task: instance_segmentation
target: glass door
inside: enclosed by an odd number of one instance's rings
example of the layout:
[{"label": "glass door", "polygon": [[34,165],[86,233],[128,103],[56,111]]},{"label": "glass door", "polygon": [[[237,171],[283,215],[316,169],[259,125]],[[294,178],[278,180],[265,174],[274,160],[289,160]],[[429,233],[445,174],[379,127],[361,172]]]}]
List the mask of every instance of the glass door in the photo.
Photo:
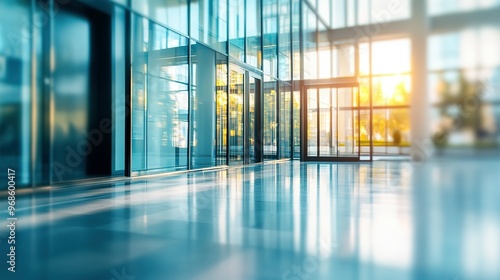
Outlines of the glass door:
[{"label": "glass door", "polygon": [[305,147],[303,159],[307,160],[326,161],[357,161],[360,159],[359,122],[360,113],[359,113],[357,84],[350,85],[306,86],[304,91],[306,94],[304,102],[306,105],[303,128],[305,128]]},{"label": "glass door", "polygon": [[238,165],[243,164],[244,156],[244,103],[245,81],[245,72],[235,66],[230,69],[230,80],[229,103],[229,165]]},{"label": "glass door", "polygon": [[260,119],[260,96],[261,80],[253,76],[249,75],[248,87],[248,94],[246,94],[248,100],[247,102],[248,106],[245,106],[245,109],[248,122],[246,124],[246,131],[248,131],[246,138],[245,136],[246,143],[245,147],[247,152],[245,153],[246,157],[245,163],[248,164],[259,162],[261,161],[261,140],[259,136],[261,130]]},{"label": "glass door", "polygon": [[229,112],[229,165],[236,165],[256,163],[262,161],[262,132],[261,103],[261,91],[262,81],[260,76],[239,67],[231,64],[230,75]]}]

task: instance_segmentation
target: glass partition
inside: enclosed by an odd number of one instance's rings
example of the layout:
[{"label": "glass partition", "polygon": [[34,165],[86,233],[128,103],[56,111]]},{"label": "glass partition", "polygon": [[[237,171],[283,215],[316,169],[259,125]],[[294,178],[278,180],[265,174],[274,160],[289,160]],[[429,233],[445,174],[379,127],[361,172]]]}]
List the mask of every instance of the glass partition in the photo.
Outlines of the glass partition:
[{"label": "glass partition", "polygon": [[230,79],[229,102],[229,165],[236,165],[243,164],[244,156],[244,103],[245,81],[245,73],[237,67],[233,66],[230,70]]},{"label": "glass partition", "polygon": [[241,61],[245,61],[245,0],[232,0],[228,2],[230,11],[229,16],[229,52],[230,56]]},{"label": "glass partition", "polygon": [[190,120],[191,150],[191,168],[197,168],[210,167],[215,165],[216,157],[215,153],[216,129],[215,125],[216,121],[216,116],[215,112],[216,106],[215,98],[216,80],[216,52],[199,44],[191,44],[192,80]]},{"label": "glass partition", "polygon": [[217,53],[216,56],[216,165],[228,165],[227,159],[228,145],[227,141],[228,133],[228,60],[227,56]]},{"label": "glass partition", "polygon": [[174,32],[134,15],[133,20],[133,52],[132,63],[133,67],[132,78],[132,171],[158,170],[187,169],[188,124],[188,43],[186,38]]},{"label": "glass partition", "polygon": [[278,130],[277,113],[277,97],[276,80],[271,79],[267,77],[268,80],[264,82],[263,101],[263,151],[265,160],[277,159]]},{"label": "glass partition", "polygon": [[228,26],[227,11],[227,0],[200,0],[196,1],[191,1],[190,19],[191,33],[190,32],[191,37],[213,47],[218,51],[223,53],[227,53],[227,30]]},{"label": "glass partition", "polygon": [[246,25],[246,63],[259,69],[263,68],[262,67],[262,45],[261,47],[262,39],[261,22],[262,16],[261,1],[257,0],[246,0],[246,7],[247,17],[245,27]]},{"label": "glass partition", "polygon": [[306,88],[306,123],[304,123],[306,136],[306,152],[305,160],[310,160],[355,161],[360,159],[360,108],[356,105],[359,97],[358,93],[357,86],[310,86]]}]

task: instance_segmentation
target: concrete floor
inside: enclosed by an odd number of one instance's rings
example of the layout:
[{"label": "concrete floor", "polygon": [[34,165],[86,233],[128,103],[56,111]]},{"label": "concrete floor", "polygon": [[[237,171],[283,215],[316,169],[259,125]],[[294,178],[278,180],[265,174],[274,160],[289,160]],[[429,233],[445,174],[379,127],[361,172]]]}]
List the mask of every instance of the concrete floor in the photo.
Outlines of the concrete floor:
[{"label": "concrete floor", "polygon": [[[168,279],[398,279],[482,280],[500,279],[500,159],[455,159],[434,160],[419,166],[400,161],[379,161],[371,163],[341,164],[288,162],[192,173],[94,186],[54,189],[18,197],[16,240],[16,273],[7,272],[8,265],[3,260],[0,279],[113,279],[117,280]],[[5,226],[0,229],[2,255],[5,260],[7,231]]]}]

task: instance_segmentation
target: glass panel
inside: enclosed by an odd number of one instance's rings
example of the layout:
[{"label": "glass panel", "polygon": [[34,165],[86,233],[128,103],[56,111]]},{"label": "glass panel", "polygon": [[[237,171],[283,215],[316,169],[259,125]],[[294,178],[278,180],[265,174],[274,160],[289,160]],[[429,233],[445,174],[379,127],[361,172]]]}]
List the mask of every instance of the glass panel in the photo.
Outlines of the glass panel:
[{"label": "glass panel", "polygon": [[216,64],[216,56],[214,51],[199,44],[194,44],[192,47],[192,85],[191,126],[191,168],[197,168],[210,167],[216,164],[215,150],[214,148],[216,139],[215,114]]},{"label": "glass panel", "polygon": [[[411,70],[411,51],[410,40],[405,38],[396,40],[380,41],[372,43],[372,74],[390,74],[410,72]],[[390,60],[386,59],[390,56]]]},{"label": "glass panel", "polygon": [[332,71],[331,57],[332,51],[330,42],[326,41],[327,42],[323,42],[319,43],[318,55],[319,57],[319,74],[318,78],[331,78],[332,76]]},{"label": "glass panel", "polygon": [[185,34],[189,33],[188,32],[188,0],[167,0],[169,1],[161,0],[132,0],[132,9],[156,21]]},{"label": "glass panel", "polygon": [[227,53],[227,29],[228,25],[227,16],[227,0],[200,0],[196,1],[191,1],[191,36],[196,39],[213,47],[217,50],[223,53]]},{"label": "glass panel", "polygon": [[251,65],[260,69],[262,68],[262,58],[261,41],[262,43],[261,20],[262,14],[260,2],[259,0],[247,0],[247,18],[246,29],[247,47],[246,51],[247,55],[246,58],[246,62]]},{"label": "glass panel", "polygon": [[301,38],[300,37],[300,8],[301,0],[292,0],[292,42],[293,70],[293,80],[300,80],[301,76],[301,63],[300,42]]},{"label": "glass panel", "polygon": [[385,148],[387,139],[387,123],[386,119],[387,110],[373,110],[373,138],[374,152],[380,153],[381,152],[385,152]]},{"label": "glass panel", "polygon": [[[58,13],[54,23],[54,46],[56,58],[54,68],[53,102],[54,116],[52,125],[54,134],[52,144],[54,148],[52,155],[55,168],[52,168],[52,175],[56,182],[67,180],[83,179],[87,177],[87,168],[90,164],[89,158],[92,154],[92,147],[87,140],[87,132],[91,126],[90,105],[91,95],[90,88],[91,52],[90,48],[91,38],[91,24],[87,18],[65,10]],[[71,172],[62,171],[65,165],[71,165]],[[74,35],[78,33],[78,41]]]},{"label": "glass panel", "polygon": [[374,106],[383,106],[387,105],[391,106],[398,105],[410,105],[411,75],[392,75],[390,76],[384,76],[373,78],[372,87],[373,85],[373,102]]},{"label": "glass panel", "polygon": [[263,64],[264,73],[273,77],[277,77],[277,48],[278,9],[277,0],[270,0],[268,1],[263,1],[263,47],[264,47],[263,51],[264,59]]},{"label": "glass panel", "polygon": [[338,44],[333,45],[332,57],[333,69],[332,77],[340,77],[355,76],[355,50],[353,45],[348,43]]},{"label": "glass panel", "polygon": [[245,42],[245,0],[230,0],[229,3],[229,7],[231,12],[229,14],[229,50],[230,56],[244,62]]},{"label": "glass panel", "polygon": [[[361,112],[359,124],[360,124],[360,137],[359,137],[361,148],[361,154],[368,155],[369,155],[370,151],[370,111],[368,110],[362,110]],[[357,118],[355,121],[357,127],[358,123]]]},{"label": "glass panel", "polygon": [[401,153],[401,147],[409,147],[410,135],[410,114],[409,109],[388,109],[387,130],[388,133],[387,138],[390,146],[395,146],[399,148],[397,153]]},{"label": "glass panel", "polygon": [[319,130],[319,139],[320,143],[319,150],[320,156],[335,156],[335,150],[333,144],[333,136],[332,129],[336,127],[332,122],[332,107],[333,103],[331,89],[327,88],[322,88],[324,89],[319,89],[319,99],[320,103],[319,110],[320,117]]},{"label": "glass panel", "polygon": [[338,127],[337,135],[338,139],[338,157],[347,157],[358,156],[357,129],[355,126],[358,112],[349,107],[353,107],[353,97],[354,91],[350,88],[338,88],[338,107],[339,109],[337,117],[338,117],[337,123]]},{"label": "glass panel", "polygon": [[291,124],[291,117],[290,113],[291,113],[290,109],[291,103],[290,86],[284,83],[280,83],[280,104],[279,108],[280,116],[280,122],[279,126],[280,132],[280,158],[290,158]]},{"label": "glass panel", "polygon": [[285,80],[291,80],[291,48],[290,25],[291,16],[290,9],[290,0],[279,0],[279,39],[279,52],[278,75],[280,79]]},{"label": "glass panel", "polygon": [[173,32],[154,24],[150,24],[150,42],[148,56],[147,121],[147,169],[158,169],[162,168],[183,169],[187,168],[188,112],[188,90],[187,86],[188,78],[187,39]]},{"label": "glass panel", "polygon": [[[371,0],[371,23],[380,23],[398,20],[406,19],[410,17],[411,13],[411,0],[400,0],[396,1],[390,0]],[[431,1],[427,1],[430,3]],[[469,1],[471,0],[464,0]]]},{"label": "glass panel", "polygon": [[254,77],[250,77],[249,80],[249,99],[248,97],[249,102],[248,111],[249,109],[248,116],[248,137],[246,137],[248,140],[248,144],[249,152],[248,150],[249,158],[249,163],[254,163],[257,161],[256,156],[256,151],[255,146],[258,142],[256,138],[256,96],[259,90],[258,87],[259,85]]},{"label": "glass panel", "polygon": [[132,88],[133,111],[132,120],[133,125],[132,130],[133,170],[137,171],[157,169],[185,169],[187,165],[187,145],[188,125],[187,121],[188,109],[188,90],[187,86],[188,78],[187,39],[158,25],[146,21],[138,17],[134,17],[133,26],[133,53],[132,62],[133,68],[132,77],[133,81]]},{"label": "glass panel", "polygon": [[132,28],[133,33],[132,38],[132,96],[132,170],[135,171],[146,170],[146,146],[145,142],[146,136],[146,101],[147,65],[146,57],[148,45],[149,23],[145,20],[139,17],[133,17],[132,20],[133,27]]},{"label": "glass panel", "polygon": [[321,17],[326,23],[329,27],[331,25],[330,20],[331,2],[333,1],[329,0],[319,0],[318,3],[318,10]]},{"label": "glass panel", "polygon": [[113,175],[124,175],[125,167],[125,136],[126,138],[125,119],[128,112],[126,110],[126,98],[124,94],[126,85],[125,76],[126,62],[126,37],[125,30],[126,20],[125,18],[126,14],[125,9],[119,6],[115,6],[112,26],[113,30],[112,32],[113,50],[112,54],[113,66],[113,76],[112,80],[113,84],[112,95],[112,126],[114,130],[112,134],[113,140]]},{"label": "glass panel", "polygon": [[30,131],[31,127],[30,68],[31,61],[30,56],[30,45],[31,41],[27,39],[27,23],[30,18],[30,1],[22,1],[13,0],[9,1],[0,1],[0,131],[0,168],[5,175],[7,168],[15,169],[16,173],[16,182],[19,186],[28,184],[30,179]]},{"label": "glass panel", "polygon": [[277,121],[276,102],[277,101],[276,96],[276,81],[272,79],[268,78],[268,79],[272,80],[264,82],[263,119],[264,130],[263,141],[264,158],[268,160],[271,159],[277,159],[277,133],[278,125]]},{"label": "glass panel", "polygon": [[230,81],[229,104],[229,150],[229,164],[243,164],[244,152],[244,136],[243,132],[244,104],[244,86],[245,74],[242,73],[236,70],[230,70]]},{"label": "glass panel", "polygon": [[345,0],[332,0],[331,6],[332,10],[332,27],[335,28],[342,28],[346,26],[347,9],[346,5]]},{"label": "glass panel", "polygon": [[357,24],[360,25],[368,24],[370,20],[369,15],[369,1],[371,0],[357,0],[358,9],[357,14],[358,12],[357,19]]},{"label": "glass panel", "polygon": [[436,0],[432,1],[429,1],[428,6],[428,15],[439,15],[443,14],[452,13],[468,12],[480,9],[486,9],[495,7],[500,5],[500,1],[496,0],[479,0],[475,1],[467,0],[458,0],[454,1],[446,0]]},{"label": "glass panel", "polygon": [[317,89],[308,89],[307,92],[307,156],[318,156],[318,149],[317,145],[318,137],[318,125],[317,120],[318,108],[317,104],[318,100],[317,93]]},{"label": "glass panel", "polygon": [[303,27],[303,37],[302,37],[304,49],[303,62],[304,66],[303,73],[305,79],[316,79],[318,76],[318,66],[317,43],[317,19],[314,13],[304,4]]},{"label": "glass panel", "polygon": [[300,145],[301,141],[300,136],[300,108],[301,102],[300,95],[300,91],[294,91],[293,94],[293,144],[294,142],[293,157],[296,158],[300,158]]},{"label": "glass panel", "polygon": [[217,54],[216,83],[216,121],[217,125],[216,130],[216,141],[217,161],[217,165],[227,165],[227,138],[228,118],[227,114],[228,110],[228,99],[227,95],[228,87],[228,82],[227,57],[221,54]]}]

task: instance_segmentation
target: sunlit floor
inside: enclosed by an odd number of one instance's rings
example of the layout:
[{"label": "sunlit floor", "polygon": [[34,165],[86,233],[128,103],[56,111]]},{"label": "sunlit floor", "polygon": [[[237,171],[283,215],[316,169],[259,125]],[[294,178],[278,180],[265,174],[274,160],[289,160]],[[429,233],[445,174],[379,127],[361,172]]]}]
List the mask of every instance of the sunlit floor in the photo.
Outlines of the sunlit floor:
[{"label": "sunlit floor", "polygon": [[[393,279],[422,279],[463,280],[500,279],[500,159],[453,159],[432,160],[423,165],[415,165],[401,161],[379,161],[371,163],[341,164],[288,162],[192,173],[88,187],[74,187],[48,191],[18,197],[18,212],[16,266],[16,274],[7,271],[7,264],[3,261],[0,279],[113,279],[117,280],[168,279]],[[5,260],[5,237],[0,242]],[[8,234],[4,225],[0,231],[2,238]]]}]

